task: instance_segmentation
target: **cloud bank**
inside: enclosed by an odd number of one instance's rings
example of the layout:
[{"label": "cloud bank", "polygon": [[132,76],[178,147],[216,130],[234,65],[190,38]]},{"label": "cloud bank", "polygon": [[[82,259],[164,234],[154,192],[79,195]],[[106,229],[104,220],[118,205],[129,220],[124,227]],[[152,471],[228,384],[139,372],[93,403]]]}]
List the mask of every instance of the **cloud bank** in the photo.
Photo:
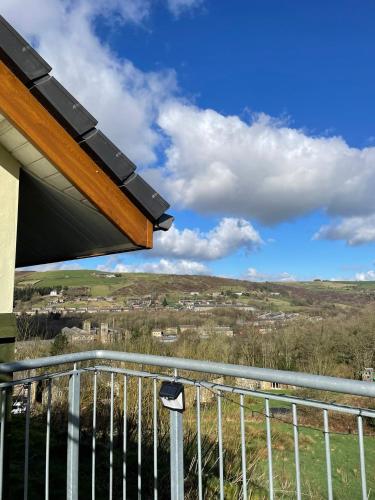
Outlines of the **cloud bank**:
[{"label": "cloud bank", "polygon": [[97,266],[97,270],[103,271],[125,273],[145,273],[168,274],[190,275],[205,274],[209,274],[208,268],[202,263],[189,260],[178,260],[160,259],[159,261],[151,262],[145,262],[137,264],[125,264],[109,258],[107,263],[102,265]]},{"label": "cloud bank", "polygon": [[375,240],[375,214],[363,217],[348,217],[338,223],[334,223],[322,226],[318,232],[314,235],[314,239],[345,240],[350,246],[354,246],[374,242]]},{"label": "cloud bank", "polygon": [[257,248],[262,244],[262,240],[259,234],[254,228],[251,223],[243,219],[233,218],[223,218],[216,227],[204,234],[198,230],[185,229],[181,230],[173,227],[167,232],[156,233],[154,249],[150,253],[150,255],[160,255],[178,258],[182,258],[206,260],[214,260],[222,258],[232,254],[240,248],[251,251]]},{"label": "cloud bank", "polygon": [[255,218],[266,224],[271,224],[302,216],[323,208],[329,215],[347,217],[370,215],[375,212],[375,199],[372,192],[375,182],[375,148],[352,149],[341,137],[313,137],[300,130],[294,129],[265,115],[258,115],[248,123],[235,116],[225,116],[210,109],[201,109],[172,99],[163,105],[157,121],[170,141],[167,151],[167,161],[162,172],[162,182],[170,199],[181,207],[196,210],[205,214],[231,214],[238,217]]},{"label": "cloud bank", "polygon": [[270,281],[271,282],[290,282],[297,281],[296,277],[286,272],[279,273],[275,274],[267,273],[263,273],[254,268],[248,268],[245,274],[244,279],[251,281],[258,282]]},{"label": "cloud bank", "polygon": [[355,280],[358,281],[375,281],[375,272],[374,270],[370,270],[366,272],[357,273],[355,276]]}]

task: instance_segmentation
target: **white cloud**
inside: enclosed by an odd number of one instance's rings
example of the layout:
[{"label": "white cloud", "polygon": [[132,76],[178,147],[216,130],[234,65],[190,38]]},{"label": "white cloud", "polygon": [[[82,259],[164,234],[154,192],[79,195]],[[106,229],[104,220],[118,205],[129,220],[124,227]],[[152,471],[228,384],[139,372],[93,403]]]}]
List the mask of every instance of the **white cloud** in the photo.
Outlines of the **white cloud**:
[{"label": "white cloud", "polygon": [[159,146],[162,138],[155,128],[155,122],[161,103],[177,89],[174,71],[142,72],[129,61],[120,59],[101,42],[95,32],[95,18],[100,15],[109,22],[140,22],[148,15],[149,3],[142,0],[97,0],[93,2],[89,0],[2,0],[2,14],[31,41],[32,39],[41,54],[53,66],[53,73],[88,109],[99,121],[99,126],[135,163],[148,164],[156,160],[155,148]]},{"label": "white cloud", "polygon": [[355,280],[360,281],[375,281],[375,272],[374,270],[370,270],[366,272],[357,273],[355,276]]},{"label": "white cloud", "polygon": [[149,255],[158,255],[182,258],[208,260],[220,259],[233,253],[240,248],[244,248],[249,251],[254,250],[262,244],[262,240],[259,234],[249,222],[243,219],[231,218],[223,218],[216,227],[204,234],[198,230],[185,229],[181,230],[173,227],[167,232],[161,232],[156,234],[154,248]]},{"label": "white cloud", "polygon": [[149,262],[144,262],[137,264],[124,264],[115,260],[110,258],[105,264],[97,266],[97,270],[103,271],[118,272],[141,273],[172,274],[188,275],[209,274],[209,270],[203,263],[187,260],[176,260],[160,259],[159,261]]},{"label": "white cloud", "polygon": [[161,180],[159,171],[150,171],[146,174],[163,189],[171,201],[181,206],[207,214],[211,213],[258,219],[265,223],[274,223],[300,216],[318,209],[324,209],[331,215],[351,216],[375,213],[375,198],[373,194],[375,183],[375,148],[352,149],[341,137],[313,137],[301,130],[294,129],[265,115],[257,115],[250,124],[235,116],[225,116],[211,109],[202,109],[170,99],[161,109],[158,123],[171,142],[167,150],[167,160]]},{"label": "white cloud", "polygon": [[167,0],[167,4],[171,12],[177,17],[181,15],[183,13],[189,10],[195,9],[203,4],[203,0]]},{"label": "white cloud", "polygon": [[101,15],[106,18],[112,17],[112,21],[124,23],[140,23],[147,18],[150,12],[150,0],[97,0],[93,1],[89,0],[2,0],[1,4],[2,14],[11,22],[24,32],[30,36],[40,36],[44,30],[53,30],[66,20],[57,18],[61,17],[66,18],[66,16],[72,14],[80,17],[81,19],[93,16]]},{"label": "white cloud", "polygon": [[58,263],[53,263],[43,264],[34,266],[19,268],[18,267],[17,271],[27,270],[28,271],[36,271],[43,272],[47,271],[64,270],[80,270],[83,268],[80,264],[72,262],[56,262]]},{"label": "white cloud", "polygon": [[286,272],[278,273],[280,274],[264,273],[260,272],[254,268],[248,268],[245,274],[244,279],[251,281],[257,282],[261,282],[268,281],[273,282],[277,281],[282,282],[286,282],[297,281],[296,277]]},{"label": "white cloud", "polygon": [[345,240],[349,245],[353,246],[368,243],[375,242],[375,215],[371,215],[366,217],[351,217],[345,218],[338,223],[334,223],[322,226],[318,232],[314,235],[314,239]]}]

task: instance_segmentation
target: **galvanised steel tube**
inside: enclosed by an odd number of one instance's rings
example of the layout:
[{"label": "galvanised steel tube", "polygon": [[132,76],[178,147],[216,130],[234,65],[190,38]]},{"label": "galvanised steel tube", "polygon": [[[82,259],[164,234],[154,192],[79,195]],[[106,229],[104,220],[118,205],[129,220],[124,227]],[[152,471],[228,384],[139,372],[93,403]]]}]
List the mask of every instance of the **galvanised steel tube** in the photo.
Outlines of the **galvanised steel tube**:
[{"label": "galvanised steel tube", "polygon": [[29,454],[30,431],[30,416],[31,394],[31,387],[30,383],[27,387],[27,398],[26,409],[25,438],[24,461],[24,500],[28,500],[29,471],[29,458],[30,452]]},{"label": "galvanised steel tube", "polygon": [[158,424],[157,405],[158,401],[157,396],[157,380],[153,378],[153,456],[154,488],[154,500],[158,500]]},{"label": "galvanised steel tube", "polygon": [[138,489],[138,500],[142,500],[142,379],[143,378],[139,377],[138,382],[138,418],[137,422],[138,426],[138,443],[137,441],[138,449],[138,477],[137,481]]},{"label": "galvanised steel tube", "polygon": [[361,479],[362,495],[362,499],[365,500],[368,498],[367,492],[366,475],[365,452],[364,448],[363,427],[362,416],[357,416],[358,430],[358,436],[360,456]]},{"label": "galvanised steel tube", "polygon": [[269,399],[265,399],[265,406],[266,428],[267,454],[268,454],[268,466],[269,488],[269,499],[272,500],[274,499],[274,495],[273,472],[272,449],[272,439],[271,428]]},{"label": "galvanised steel tube", "polygon": [[218,443],[219,465],[219,472],[220,494],[220,500],[224,500],[224,470],[223,447],[222,424],[222,397],[220,392],[218,392],[217,397],[217,401],[218,407],[217,411],[218,437]]},{"label": "galvanised steel tube", "polygon": [[198,463],[197,461],[198,473],[198,496],[199,500],[203,500],[203,496],[202,473],[202,460],[201,437],[201,397],[200,386],[196,386],[196,410],[197,432],[197,457]]},{"label": "galvanised steel tube", "polygon": [[297,405],[294,403],[292,404],[293,422],[294,445],[295,457],[296,481],[296,490],[297,500],[301,500],[302,497],[301,492],[301,482],[300,469],[299,446],[299,431],[298,426]]},{"label": "galvanised steel tube", "polygon": [[331,455],[330,441],[329,426],[329,419],[327,410],[323,410],[324,428],[325,449],[326,457],[327,486],[328,500],[333,500],[332,474]]},{"label": "galvanised steel tube", "polygon": [[91,500],[95,500],[96,484],[96,429],[97,423],[96,425],[97,417],[97,373],[95,370],[94,374],[93,391],[93,408],[92,431],[92,476],[91,485],[92,489]]},{"label": "galvanised steel tube", "polygon": [[123,500],[126,500],[127,494],[126,490],[127,486],[127,386],[128,380],[127,375],[124,375],[123,398],[123,482],[122,480],[123,486]]},{"label": "galvanised steel tube", "polygon": [[45,469],[45,500],[49,500],[50,497],[49,492],[49,480],[50,458],[50,441],[51,419],[51,413],[52,391],[52,381],[50,378],[48,382],[47,405],[46,431],[46,450],[45,454],[46,458]]},{"label": "galvanised steel tube", "polygon": [[114,423],[114,373],[111,373],[111,384],[110,407],[110,445],[109,468],[109,499],[112,500],[113,496],[113,445]]},{"label": "galvanised steel tube", "polygon": [[343,393],[367,397],[375,397],[375,385],[368,382],[296,372],[254,367],[180,358],[102,350],[97,350],[33,359],[0,364],[0,374],[4,374],[19,371],[84,361],[103,360],[125,362],[164,367],[172,369],[184,370],[217,374],[227,376],[240,377],[289,385],[319,390]]},{"label": "galvanised steel tube", "polygon": [[183,431],[183,413],[173,410],[169,410],[170,416],[170,476],[171,492],[170,496],[171,500],[184,500],[184,454]]},{"label": "galvanised steel tube", "polygon": [[244,403],[244,396],[242,393],[240,396],[240,423],[241,445],[241,450],[242,472],[242,477],[243,487],[242,485],[243,493],[243,499],[246,500],[248,499],[247,490],[247,472],[246,449],[245,426]]},{"label": "galvanised steel tube", "polygon": [[66,496],[67,500],[78,500],[79,465],[79,452],[80,430],[80,372],[78,371],[70,375],[69,384],[69,396],[68,419],[67,459],[67,470],[66,479],[67,489],[66,487],[67,494]]},{"label": "galvanised steel tube", "polygon": [[[336,403],[326,403],[316,400],[302,399],[295,396],[287,396],[268,393],[263,391],[251,390],[243,388],[214,383],[203,380],[197,380],[189,379],[179,376],[178,381],[186,385],[193,385],[204,388],[212,389],[215,393],[220,390],[226,392],[266,399],[267,398],[274,401],[278,401],[316,408],[325,409],[332,411],[375,418],[375,411],[371,410],[340,405]],[[98,370],[100,372],[112,372],[124,374],[135,377],[150,378],[157,378],[157,380],[175,381],[176,377],[149,372],[111,367],[104,365],[98,365],[95,367],[82,369],[82,371]]]}]

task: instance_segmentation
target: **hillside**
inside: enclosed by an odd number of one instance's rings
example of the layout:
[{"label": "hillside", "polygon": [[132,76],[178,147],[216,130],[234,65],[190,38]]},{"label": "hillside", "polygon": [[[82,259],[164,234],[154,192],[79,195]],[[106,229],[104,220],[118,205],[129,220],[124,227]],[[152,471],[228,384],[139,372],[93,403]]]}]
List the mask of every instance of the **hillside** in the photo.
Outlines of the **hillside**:
[{"label": "hillside", "polygon": [[239,302],[263,309],[290,311],[306,311],[316,312],[320,309],[345,308],[356,307],[375,302],[375,282],[341,282],[321,281],[307,282],[259,283],[213,276],[166,275],[135,273],[110,273],[91,270],[69,270],[65,271],[31,272],[16,272],[16,288],[21,289],[29,288],[38,289],[59,287],[71,289],[85,288],[88,296],[95,297],[105,297],[112,296],[116,302],[123,302],[130,298],[142,297],[148,295],[155,297],[165,296],[170,298],[172,302],[177,301],[181,298],[197,294],[204,296],[219,294],[237,297]]},{"label": "hillside", "polygon": [[23,287],[31,286],[38,287],[54,287],[58,286],[77,287],[89,287],[93,296],[117,293],[123,295],[139,295],[151,293],[191,292],[195,291],[203,293],[219,291],[226,289],[235,291],[246,290],[260,290],[272,288],[280,288],[279,284],[254,283],[247,281],[211,276],[172,275],[137,273],[111,273],[89,270],[74,270],[70,271],[24,272],[16,273],[16,287]]}]

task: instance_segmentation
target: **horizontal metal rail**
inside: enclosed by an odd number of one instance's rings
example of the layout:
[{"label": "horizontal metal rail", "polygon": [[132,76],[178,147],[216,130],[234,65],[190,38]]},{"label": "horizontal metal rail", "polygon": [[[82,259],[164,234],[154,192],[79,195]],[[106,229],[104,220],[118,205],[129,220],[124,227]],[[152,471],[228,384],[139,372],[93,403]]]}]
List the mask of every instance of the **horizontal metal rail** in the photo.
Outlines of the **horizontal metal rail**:
[{"label": "horizontal metal rail", "polygon": [[285,403],[293,404],[297,404],[301,406],[313,407],[319,409],[324,409],[359,416],[366,416],[371,418],[375,418],[375,410],[360,408],[356,408],[345,405],[341,405],[333,402],[329,403],[321,401],[297,397],[254,390],[217,383],[204,380],[195,380],[180,376],[172,376],[156,373],[136,370],[124,369],[102,365],[82,369],[85,371],[96,371],[122,374],[130,376],[156,379],[162,381],[178,381],[186,385],[193,385],[209,389],[218,392],[222,391],[228,393],[250,396],[255,398],[268,399]]},{"label": "horizontal metal rail", "polygon": [[95,365],[95,366],[55,373],[47,373],[43,375],[21,379],[14,381],[0,384],[0,390],[11,386],[24,385],[44,380],[52,380],[56,378],[61,378],[77,372],[101,372],[114,373],[126,375],[133,377],[149,378],[161,381],[173,381],[177,380],[185,385],[205,388],[217,392],[221,391],[227,393],[250,396],[256,398],[266,399],[267,398],[284,403],[293,404],[338,412],[358,416],[375,418],[375,410],[357,407],[353,407],[332,402],[328,403],[323,401],[282,394],[277,394],[259,390],[253,390],[237,386],[226,385],[199,379],[192,379],[181,376],[176,377],[174,376],[140,370],[135,370],[113,367],[105,365]]},{"label": "horizontal metal rail", "polygon": [[2,383],[0,383],[0,390],[5,388],[14,387],[23,384],[27,384],[45,380],[48,379],[56,379],[61,378],[76,372],[78,370],[68,370],[66,371],[57,372],[51,373],[45,373],[42,375],[34,376]]},{"label": "horizontal metal rail", "polygon": [[311,389],[341,393],[366,397],[375,397],[375,385],[365,381],[357,381],[349,379],[309,374],[305,373],[244,366],[181,358],[157,356],[144,354],[98,350],[25,360],[0,364],[0,374],[4,374],[26,370],[82,362],[101,360],[133,363],[182,370],[199,372],[271,382]]}]

